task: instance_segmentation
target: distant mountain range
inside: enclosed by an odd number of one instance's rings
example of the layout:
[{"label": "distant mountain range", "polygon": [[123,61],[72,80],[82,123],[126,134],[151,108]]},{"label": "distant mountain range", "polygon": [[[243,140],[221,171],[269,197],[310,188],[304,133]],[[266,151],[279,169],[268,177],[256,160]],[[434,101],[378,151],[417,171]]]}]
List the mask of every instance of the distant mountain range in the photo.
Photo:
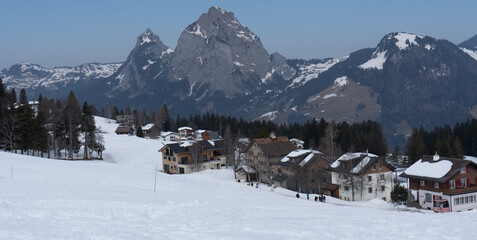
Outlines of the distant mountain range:
[{"label": "distant mountain range", "polygon": [[381,122],[390,143],[401,143],[412,127],[424,126],[429,129],[437,125],[450,124],[477,116],[477,62],[477,35],[459,45],[427,36],[398,32],[385,35],[375,48],[361,49],[345,57],[334,59],[287,59],[278,53],[271,54],[265,49],[258,36],[236,19],[233,13],[216,7],[211,8],[183,30],[175,50],[169,48],[149,29],[138,37],[135,46],[124,63],[104,64],[93,63],[79,66],[47,69],[34,64],[21,63],[2,70],[0,76],[8,88],[25,88],[32,98],[40,93],[49,97],[65,97],[72,88],[79,98],[101,107],[107,103],[121,107],[143,108],[151,112],[166,103],[172,114],[183,114],[213,112],[241,117],[249,120],[264,119],[284,123],[300,122],[322,117],[328,120],[356,122],[369,119]]}]

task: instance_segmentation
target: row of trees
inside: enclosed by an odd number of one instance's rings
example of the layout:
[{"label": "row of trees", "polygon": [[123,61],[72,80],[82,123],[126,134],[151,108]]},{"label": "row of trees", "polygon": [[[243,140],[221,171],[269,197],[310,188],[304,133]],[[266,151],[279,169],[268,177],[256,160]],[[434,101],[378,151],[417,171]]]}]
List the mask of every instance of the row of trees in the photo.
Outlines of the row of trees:
[{"label": "row of trees", "polygon": [[18,152],[42,156],[46,154],[48,158],[52,157],[73,159],[75,153],[78,158],[80,149],[83,148],[82,159],[91,159],[93,151],[97,153],[97,157],[102,158],[102,153],[105,149],[100,130],[96,128],[93,114],[98,112],[95,107],[84,102],[82,109],[75,97],[74,93],[70,92],[67,100],[53,99],[44,98],[40,95],[37,102],[28,102],[26,91],[21,88],[20,95],[20,101],[17,103],[15,89],[7,92],[0,78],[0,145],[4,151]]},{"label": "row of trees", "polygon": [[141,135],[140,127],[150,123],[154,123],[160,131],[177,131],[178,127],[188,126],[194,129],[204,129],[218,131],[225,139],[227,135],[234,139],[243,137],[252,138],[261,138],[268,137],[270,132],[274,131],[277,135],[300,139],[305,142],[305,148],[309,148],[318,149],[332,158],[338,157],[342,152],[365,151],[367,150],[378,155],[385,155],[388,151],[387,144],[383,134],[382,129],[379,123],[372,121],[367,121],[349,124],[345,122],[341,123],[328,122],[323,119],[318,120],[314,119],[301,124],[297,123],[289,125],[283,124],[280,125],[271,121],[247,121],[242,118],[238,118],[210,113],[190,115],[186,117],[178,115],[173,120],[170,116],[166,106],[165,105],[153,113],[148,114],[144,111],[132,110],[128,107],[124,110],[111,106],[107,107],[107,111],[103,110],[103,116],[108,117],[113,117],[124,114],[129,115],[134,115],[134,123],[137,134]]},{"label": "row of trees", "polygon": [[422,127],[418,129],[414,129],[406,144],[407,163],[412,164],[422,157],[422,155],[428,155],[436,153],[443,156],[458,158],[462,158],[465,155],[475,156],[477,153],[477,119],[467,120],[466,122],[456,123],[453,128],[448,125],[441,127],[437,127],[432,130],[426,130]]}]

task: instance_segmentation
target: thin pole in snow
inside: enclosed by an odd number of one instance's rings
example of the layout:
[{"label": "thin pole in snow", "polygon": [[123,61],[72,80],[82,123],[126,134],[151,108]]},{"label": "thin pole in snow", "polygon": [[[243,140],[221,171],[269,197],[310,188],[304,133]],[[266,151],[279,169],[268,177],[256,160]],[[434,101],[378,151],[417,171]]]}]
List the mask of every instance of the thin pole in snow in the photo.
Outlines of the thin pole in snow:
[{"label": "thin pole in snow", "polygon": [[156,184],[157,180],[156,182],[157,178],[157,162],[156,164],[155,173],[154,188],[154,192],[156,192]]},{"label": "thin pole in snow", "polygon": [[11,167],[11,180],[13,177],[13,164]]}]

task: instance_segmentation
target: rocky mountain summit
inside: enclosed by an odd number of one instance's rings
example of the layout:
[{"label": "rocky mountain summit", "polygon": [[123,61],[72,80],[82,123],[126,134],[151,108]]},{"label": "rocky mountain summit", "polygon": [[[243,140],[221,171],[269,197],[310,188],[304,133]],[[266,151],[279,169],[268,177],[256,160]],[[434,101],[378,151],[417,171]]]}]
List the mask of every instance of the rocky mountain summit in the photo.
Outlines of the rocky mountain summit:
[{"label": "rocky mountain summit", "polygon": [[259,37],[242,24],[235,18],[233,13],[216,7],[211,7],[206,14],[201,15],[198,20],[188,26],[182,33],[178,41],[174,56],[171,62],[171,80],[187,79],[192,89],[206,89],[210,92],[221,91],[228,97],[232,97],[237,94],[242,95],[255,90],[272,79],[272,74],[276,73],[286,80],[290,79],[294,74],[294,70],[287,65],[285,59],[278,54],[270,56],[262,44]]},{"label": "rocky mountain summit", "polygon": [[149,28],[137,37],[136,44],[123,64],[86,64],[76,67],[46,69],[34,64],[17,64],[0,72],[0,76],[9,88],[26,88],[29,93],[36,96],[41,92],[48,97],[65,97],[72,88],[79,97],[102,108],[106,103],[123,107],[127,106],[152,111],[166,103],[171,114],[183,114],[212,112],[249,119],[271,120],[281,123],[303,122],[315,118],[324,118],[328,120],[353,122],[371,119],[381,122],[390,143],[401,142],[413,127],[433,128],[437,125],[450,124],[477,116],[477,81],[477,36],[457,46],[446,40],[439,40],[429,36],[400,32],[390,33],[383,37],[375,47],[362,49],[340,58],[302,60],[298,59],[287,59],[278,53],[269,54],[256,34],[238,21],[232,12],[212,7],[183,30],[175,50],[169,48]]}]

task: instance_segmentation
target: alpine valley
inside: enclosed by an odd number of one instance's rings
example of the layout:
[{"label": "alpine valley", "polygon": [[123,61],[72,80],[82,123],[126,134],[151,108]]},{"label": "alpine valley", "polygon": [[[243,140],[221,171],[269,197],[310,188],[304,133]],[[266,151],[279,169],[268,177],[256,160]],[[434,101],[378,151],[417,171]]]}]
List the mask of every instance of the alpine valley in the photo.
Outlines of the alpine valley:
[{"label": "alpine valley", "polygon": [[367,120],[377,120],[382,124],[389,143],[402,143],[413,127],[433,128],[438,125],[451,124],[477,116],[477,35],[457,46],[449,41],[427,36],[398,32],[388,34],[381,39],[375,48],[361,49],[341,58],[303,60],[299,59],[287,59],[278,53],[268,53],[259,37],[235,18],[233,13],[213,6],[208,11],[184,29],[174,51],[168,47],[149,29],[139,36],[135,45],[125,62],[109,64],[92,63],[74,67],[62,67],[47,69],[35,64],[19,63],[0,71],[0,77],[8,88],[26,89],[31,98],[37,97],[41,91],[44,96],[65,98],[72,89],[80,100],[86,100],[100,108],[108,104],[124,107],[128,106],[149,111],[156,110],[165,103],[172,114],[183,114],[211,112],[240,117],[250,120],[263,119],[283,123],[303,122],[315,118],[353,122]]}]

